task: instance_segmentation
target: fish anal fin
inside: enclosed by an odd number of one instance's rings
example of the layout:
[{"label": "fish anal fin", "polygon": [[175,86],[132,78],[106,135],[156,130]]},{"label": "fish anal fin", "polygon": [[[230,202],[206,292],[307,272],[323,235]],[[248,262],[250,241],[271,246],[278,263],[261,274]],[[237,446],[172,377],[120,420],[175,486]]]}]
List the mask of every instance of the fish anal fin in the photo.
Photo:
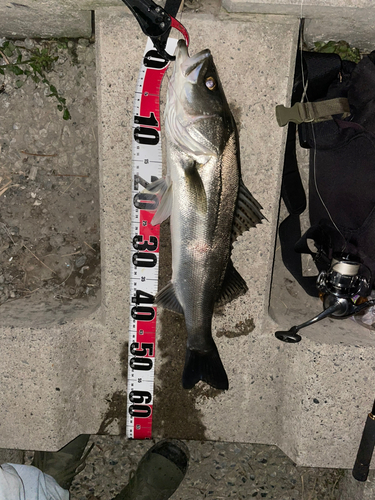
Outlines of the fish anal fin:
[{"label": "fish anal fin", "polygon": [[236,207],[234,214],[232,232],[232,242],[236,240],[241,235],[246,231],[260,223],[265,218],[261,212],[262,207],[250,192],[241,179],[240,182]]},{"label": "fish anal fin", "polygon": [[170,282],[156,294],[154,302],[155,304],[160,305],[164,308],[179,314],[184,314],[183,309],[175,293],[174,287],[172,282]]},{"label": "fish anal fin", "polygon": [[246,293],[248,289],[246,282],[234,267],[232,262],[233,261],[229,260],[223,282],[221,292],[216,302],[215,306],[220,307],[232,301],[242,295]]},{"label": "fish anal fin", "polygon": [[185,365],[182,378],[182,384],[184,389],[191,389],[201,380],[205,382],[214,388],[221,390],[228,390],[229,385],[228,378],[215,344],[209,352],[201,352],[187,348],[186,352]]}]

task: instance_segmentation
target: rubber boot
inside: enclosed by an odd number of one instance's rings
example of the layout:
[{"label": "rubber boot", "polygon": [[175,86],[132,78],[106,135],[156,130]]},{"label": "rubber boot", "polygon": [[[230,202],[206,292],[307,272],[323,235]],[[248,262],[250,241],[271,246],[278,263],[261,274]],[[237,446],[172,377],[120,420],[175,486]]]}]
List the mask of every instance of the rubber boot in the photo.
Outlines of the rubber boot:
[{"label": "rubber boot", "polygon": [[113,500],[165,500],[169,499],[179,486],[184,477],[187,470],[189,458],[189,452],[187,446],[179,440],[162,440],[149,449],[140,461],[137,468],[136,472],[131,475],[129,483]]},{"label": "rubber boot", "polygon": [[76,475],[83,470],[86,464],[86,459],[94,444],[92,444],[88,451],[84,454],[90,435],[82,434],[70,442],[65,446],[56,452],[35,451],[32,464],[43,472],[53,477],[62,488],[69,490],[73,480]]}]

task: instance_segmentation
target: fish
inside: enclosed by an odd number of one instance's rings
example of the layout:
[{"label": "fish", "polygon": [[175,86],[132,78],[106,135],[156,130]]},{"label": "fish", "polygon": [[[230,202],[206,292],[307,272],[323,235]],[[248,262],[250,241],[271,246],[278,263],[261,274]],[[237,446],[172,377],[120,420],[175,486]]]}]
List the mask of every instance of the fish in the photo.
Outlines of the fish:
[{"label": "fish", "polygon": [[179,40],[175,54],[174,69],[169,81],[164,115],[167,158],[167,176],[148,185],[145,190],[155,194],[160,202],[152,220],[153,225],[160,224],[170,216],[172,255],[172,277],[170,282],[156,294],[154,303],[184,316],[187,333],[185,364],[182,376],[182,387],[191,390],[200,380],[219,390],[227,390],[229,386],[228,378],[212,334],[212,320],[215,308],[226,304],[245,293],[248,289],[246,282],[235,269],[231,259],[232,244],[244,232],[260,223],[264,217],[261,212],[262,208],[244,184],[241,177],[238,131],[222,87],[210,50],[206,49],[190,57],[184,40]]}]

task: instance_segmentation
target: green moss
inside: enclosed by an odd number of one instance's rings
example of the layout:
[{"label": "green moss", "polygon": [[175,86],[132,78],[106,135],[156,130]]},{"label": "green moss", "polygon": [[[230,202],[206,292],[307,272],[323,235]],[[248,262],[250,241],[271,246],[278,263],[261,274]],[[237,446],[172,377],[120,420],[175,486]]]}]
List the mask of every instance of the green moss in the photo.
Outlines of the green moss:
[{"label": "green moss", "polygon": [[65,48],[64,42],[60,42],[60,45],[48,44],[42,48],[35,47],[30,49],[26,47],[16,45],[14,42],[7,40],[0,47],[0,74],[5,75],[6,71],[20,77],[15,82],[17,88],[21,88],[30,77],[37,85],[41,82],[48,86],[50,92],[47,96],[54,97],[57,101],[57,109],[62,112],[63,119],[68,120],[71,118],[70,113],[66,105],[66,99],[62,97],[54,85],[50,83],[47,74],[52,71],[54,64],[57,60],[56,52],[58,48]]},{"label": "green moss", "polygon": [[359,49],[350,46],[347,42],[343,41],[337,41],[339,42],[332,41],[326,42],[314,42],[315,52],[328,53],[333,53],[337,54],[344,60],[348,60],[357,63],[361,60],[361,57]]}]

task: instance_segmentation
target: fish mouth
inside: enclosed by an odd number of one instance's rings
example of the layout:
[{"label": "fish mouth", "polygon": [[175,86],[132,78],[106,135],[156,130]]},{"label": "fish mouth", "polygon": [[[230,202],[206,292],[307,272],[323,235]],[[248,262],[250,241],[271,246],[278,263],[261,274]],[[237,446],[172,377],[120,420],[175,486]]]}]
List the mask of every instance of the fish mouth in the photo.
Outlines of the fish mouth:
[{"label": "fish mouth", "polygon": [[175,54],[176,56],[176,61],[179,66],[184,77],[186,77],[190,74],[197,68],[202,65],[205,60],[211,57],[211,53],[209,49],[203,50],[191,57],[189,57],[188,50],[185,40],[181,39],[178,42]]}]

